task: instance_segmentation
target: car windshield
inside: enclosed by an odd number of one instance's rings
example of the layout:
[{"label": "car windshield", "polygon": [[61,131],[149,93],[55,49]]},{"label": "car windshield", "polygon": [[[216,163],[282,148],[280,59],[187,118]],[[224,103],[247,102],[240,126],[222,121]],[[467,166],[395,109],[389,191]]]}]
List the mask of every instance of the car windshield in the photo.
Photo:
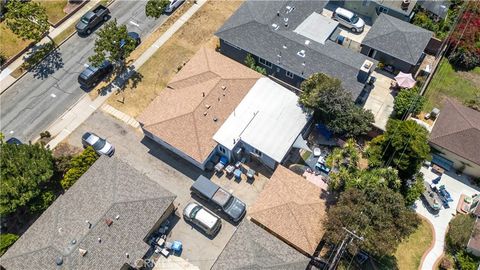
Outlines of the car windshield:
[{"label": "car windshield", "polygon": [[357,15],[353,15],[352,20],[351,18],[351,22],[355,24],[356,23],[359,21],[359,17]]},{"label": "car windshield", "polygon": [[106,140],[101,138],[100,138],[91,146],[96,150],[100,150],[105,146],[106,142]]},{"label": "car windshield", "polygon": [[200,212],[201,207],[199,206],[197,206],[193,208],[190,214],[190,218],[193,218],[191,219],[195,218],[196,215],[199,210]]},{"label": "car windshield", "polygon": [[81,23],[82,22],[86,24],[90,23],[89,22],[89,19],[85,16],[84,15],[81,19]]},{"label": "car windshield", "polygon": [[230,208],[234,202],[235,198],[234,200],[234,196],[230,196],[229,200],[227,202],[224,206],[223,208],[225,209],[225,210]]}]

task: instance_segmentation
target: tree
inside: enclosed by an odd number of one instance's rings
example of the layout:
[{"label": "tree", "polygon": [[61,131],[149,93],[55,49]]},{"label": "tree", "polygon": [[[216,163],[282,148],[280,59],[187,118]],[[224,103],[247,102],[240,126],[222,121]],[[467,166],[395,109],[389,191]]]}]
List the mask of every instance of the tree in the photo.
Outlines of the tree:
[{"label": "tree", "polygon": [[411,178],[418,172],[423,162],[430,157],[430,148],[428,144],[428,131],[413,120],[402,121],[400,120],[390,119],[387,124],[386,131],[383,135],[378,136],[371,141],[366,151],[370,167],[375,167],[392,166],[398,170],[400,178],[405,181]]},{"label": "tree", "polygon": [[470,214],[466,215],[457,215],[450,221],[446,237],[446,241],[449,248],[454,251],[459,251],[465,249],[472,233],[480,233],[478,232],[474,232],[475,217]]},{"label": "tree", "polygon": [[315,110],[315,115],[318,121],[322,121],[326,124],[327,128],[335,134],[340,136],[353,137],[366,134],[371,128],[371,124],[374,120],[373,113],[355,105],[349,92],[345,91],[341,86],[341,82],[337,78],[332,78],[322,73],[315,73],[301,84],[302,93],[300,95],[299,102],[307,108]]},{"label": "tree", "polygon": [[148,0],[145,7],[145,12],[148,17],[151,17],[158,18],[164,13],[166,8],[169,4],[170,3],[169,0]]},{"label": "tree", "polygon": [[475,97],[468,100],[464,102],[464,104],[472,109],[476,110],[480,112],[480,93],[477,93]]},{"label": "tree", "polygon": [[364,241],[354,242],[360,249],[365,250],[376,256],[390,255],[394,252],[401,241],[413,232],[419,223],[419,219],[413,211],[406,207],[403,199],[401,195],[385,187],[376,187],[363,190],[355,189],[348,189],[340,195],[339,202],[328,211],[328,220],[326,224],[326,239],[333,243],[339,243],[345,236],[344,228],[355,231],[357,235],[364,237]]},{"label": "tree", "polygon": [[45,8],[37,2],[32,1],[10,0],[5,4],[8,11],[5,15],[6,23],[7,27],[12,30],[12,32],[24,39],[38,41],[48,32],[50,25],[48,22],[48,17]]},{"label": "tree", "polygon": [[126,60],[136,47],[136,41],[128,35],[128,31],[126,25],[117,25],[116,19],[105,24],[103,28],[98,31],[98,36],[95,41],[94,50],[95,54],[89,57],[89,61],[95,66],[101,66],[106,60],[113,63],[117,74],[121,73],[126,67]]},{"label": "tree", "polygon": [[455,257],[456,257],[461,268],[459,269],[466,270],[478,270],[479,262],[478,264],[478,259],[469,254],[463,250],[459,252],[458,252]]},{"label": "tree", "polygon": [[266,75],[267,73],[266,69],[264,67],[258,66],[256,61],[254,57],[249,53],[248,53],[244,61],[247,66],[254,70],[263,75]]},{"label": "tree", "polygon": [[409,89],[402,89],[394,99],[394,111],[397,118],[401,119],[407,115],[407,113],[411,113],[415,115],[420,112],[425,102],[425,97],[419,95],[419,89],[416,87]]},{"label": "tree", "polygon": [[27,144],[17,145],[0,142],[0,172],[2,181],[0,181],[0,215],[5,215],[13,213],[20,207],[30,206],[33,200],[40,198],[44,190],[49,183],[54,173],[54,167],[52,153],[39,144]]},{"label": "tree", "polygon": [[73,157],[69,165],[70,169],[65,173],[64,177],[61,181],[61,184],[64,189],[69,189],[93,164],[98,158],[98,156],[93,148],[89,146],[79,155],[75,157]]},{"label": "tree", "polygon": [[3,234],[0,234],[0,256],[1,256],[7,251],[10,246],[14,244],[19,237],[18,235],[8,233],[6,234],[1,233]]}]

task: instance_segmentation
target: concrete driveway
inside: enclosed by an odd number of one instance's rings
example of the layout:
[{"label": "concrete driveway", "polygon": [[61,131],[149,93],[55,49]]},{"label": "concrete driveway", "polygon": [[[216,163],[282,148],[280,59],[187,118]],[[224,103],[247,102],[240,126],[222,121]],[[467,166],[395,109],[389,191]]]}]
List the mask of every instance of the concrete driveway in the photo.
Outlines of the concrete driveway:
[{"label": "concrete driveway", "polygon": [[[182,215],[183,208],[187,203],[198,200],[191,197],[189,189],[193,182],[202,172],[197,168],[165,149],[160,148],[155,142],[143,137],[143,133],[101,111],[97,111],[69,136],[66,141],[72,145],[81,147],[81,135],[88,130],[105,138],[115,146],[116,150],[114,155],[125,161],[138,170],[144,173],[168,190],[177,195],[174,205],[178,207],[177,214],[177,219],[166,241],[180,240],[183,244],[183,251],[180,257],[201,269],[210,269],[213,264],[235,231],[237,224],[232,224],[222,219],[222,228],[215,238],[211,239],[184,221]],[[245,181],[238,182],[223,179],[210,175],[205,175],[231,192],[247,204],[247,216],[248,214],[248,206],[252,204],[263,187],[267,179],[257,178],[258,182],[254,185]],[[214,212],[215,207],[200,200],[198,201]],[[159,259],[164,263],[167,259],[163,258]]]},{"label": "concrete driveway", "polygon": [[367,98],[363,107],[367,110],[371,110],[374,116],[374,126],[382,130],[386,130],[386,125],[393,111],[394,107],[394,101],[395,97],[391,89],[390,90],[392,80],[394,80],[392,75],[380,70],[373,71],[371,76],[375,78],[375,81],[371,90]]},{"label": "concrete driveway", "polygon": [[[438,185],[445,185],[446,190],[450,193],[453,200],[450,204],[450,208],[446,209],[442,208],[438,214],[432,214],[420,200],[416,202],[416,212],[429,220],[433,225],[435,232],[435,242],[433,247],[425,257],[420,268],[425,270],[434,269],[435,262],[442,256],[445,245],[445,237],[447,230],[448,224],[456,213],[456,208],[462,194],[469,196],[479,193],[478,187],[471,186],[465,176],[459,176],[453,173],[442,174],[441,180]],[[432,180],[439,176],[432,172],[430,168],[422,167],[421,171],[424,175],[425,180],[432,184]]]}]

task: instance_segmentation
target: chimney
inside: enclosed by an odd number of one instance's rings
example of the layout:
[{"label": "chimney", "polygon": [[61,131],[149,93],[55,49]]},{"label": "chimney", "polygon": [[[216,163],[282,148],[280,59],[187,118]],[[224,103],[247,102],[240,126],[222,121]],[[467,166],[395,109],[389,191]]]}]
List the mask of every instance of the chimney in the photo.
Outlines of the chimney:
[{"label": "chimney", "polygon": [[357,80],[360,82],[365,83],[367,80],[372,70],[373,66],[373,62],[369,61],[370,60],[365,60],[361,67],[357,76]]},{"label": "chimney", "polygon": [[408,8],[411,2],[411,0],[402,0],[401,7],[402,10],[408,10]]},{"label": "chimney", "polygon": [[89,230],[92,226],[92,225],[89,220],[86,220],[86,224],[87,223]]}]

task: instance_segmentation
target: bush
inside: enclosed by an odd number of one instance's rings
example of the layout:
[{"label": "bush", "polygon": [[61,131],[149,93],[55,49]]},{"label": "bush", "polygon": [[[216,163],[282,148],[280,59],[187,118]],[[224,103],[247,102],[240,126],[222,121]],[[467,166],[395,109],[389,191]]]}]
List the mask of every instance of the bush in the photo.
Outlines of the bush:
[{"label": "bush", "polygon": [[419,88],[415,87],[411,89],[402,89],[394,99],[394,111],[397,118],[402,118],[406,116],[406,114],[410,112],[415,115],[420,112],[425,102],[425,97],[419,95]]},{"label": "bush", "polygon": [[462,270],[477,270],[479,263],[478,264],[478,259],[462,250],[456,254],[456,257],[460,266]]},{"label": "bush", "polygon": [[32,202],[32,204],[29,208],[30,212],[41,212],[48,208],[55,200],[56,198],[55,194],[51,191],[44,191],[38,198]]},{"label": "bush", "polygon": [[480,55],[473,51],[470,51],[465,48],[461,47],[454,52],[449,55],[448,59],[452,65],[456,67],[457,69],[466,70],[470,70],[476,68],[474,67],[480,66]]},{"label": "bush", "polygon": [[472,215],[456,215],[450,222],[446,237],[446,241],[449,248],[455,251],[461,250],[465,249],[472,233],[473,227],[474,229],[475,217]]},{"label": "bush", "polygon": [[0,234],[0,256],[1,256],[7,251],[10,246],[14,244],[19,237],[18,235],[8,233],[6,234]]},{"label": "bush", "polygon": [[61,181],[61,186],[65,189],[69,188],[89,169],[98,158],[98,156],[95,151],[92,147],[87,147],[79,156],[73,157],[69,165],[70,168],[68,170],[65,174],[63,179]]},{"label": "bush", "polygon": [[443,270],[448,270],[453,269],[453,262],[448,257],[444,256],[442,259],[441,263],[440,264],[439,268]]}]

